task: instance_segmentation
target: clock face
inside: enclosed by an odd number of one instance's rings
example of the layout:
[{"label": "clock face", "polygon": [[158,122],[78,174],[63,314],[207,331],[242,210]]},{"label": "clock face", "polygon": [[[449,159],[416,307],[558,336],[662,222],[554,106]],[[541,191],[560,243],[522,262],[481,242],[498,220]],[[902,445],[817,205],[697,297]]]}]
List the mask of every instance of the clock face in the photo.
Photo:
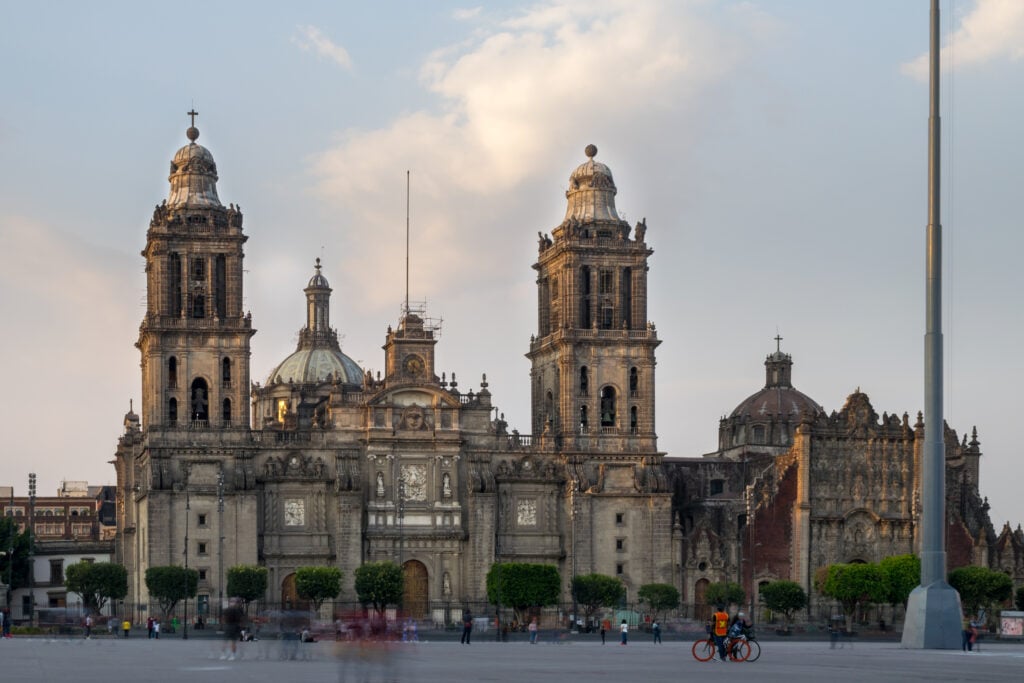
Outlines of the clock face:
[{"label": "clock face", "polygon": [[286,526],[303,526],[305,522],[304,515],[304,500],[298,499],[285,500],[284,507],[284,520]]},{"label": "clock face", "polygon": [[419,376],[424,370],[424,361],[417,355],[409,355],[404,362],[404,368],[407,374],[414,376]]}]

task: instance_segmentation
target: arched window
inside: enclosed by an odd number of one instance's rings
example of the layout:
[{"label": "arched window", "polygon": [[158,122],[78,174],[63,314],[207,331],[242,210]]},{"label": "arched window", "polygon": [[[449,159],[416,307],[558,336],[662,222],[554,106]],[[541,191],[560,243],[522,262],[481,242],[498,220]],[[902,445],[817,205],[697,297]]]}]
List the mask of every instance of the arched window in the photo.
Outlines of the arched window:
[{"label": "arched window", "polygon": [[215,313],[218,318],[222,319],[226,317],[226,260],[225,255],[221,254],[216,256],[214,263],[214,287]]},{"label": "arched window", "polygon": [[171,316],[178,317],[182,316],[182,283],[181,258],[178,253],[170,253],[168,260],[168,291],[169,311]]},{"label": "arched window", "polygon": [[232,381],[231,374],[231,360],[228,358],[223,358],[222,363],[222,384],[225,386],[230,386]]},{"label": "arched window", "polygon": [[614,388],[610,386],[606,386],[601,390],[600,411],[600,422],[602,427],[614,427],[616,423],[616,393]]},{"label": "arched window", "polygon": [[176,424],[177,420],[177,399],[173,397],[169,399],[168,406],[168,423],[172,426]]},{"label": "arched window", "polygon": [[190,393],[190,412],[191,420],[196,421],[205,421],[209,420],[208,388],[206,382],[202,378],[198,378],[192,382]]},{"label": "arched window", "polygon": [[639,378],[638,373],[638,369],[635,367],[631,367],[629,375],[629,385],[631,396],[636,396],[638,392]]},{"label": "arched window", "polygon": [[585,405],[580,405],[580,433],[588,433],[588,407]]},{"label": "arched window", "polygon": [[580,370],[579,387],[580,396],[588,396],[589,380],[589,372],[587,367],[583,366]]},{"label": "arched window", "polygon": [[222,406],[222,420],[225,425],[230,424],[232,419],[231,410],[231,400],[228,398],[224,398]]},{"label": "arched window", "polygon": [[632,406],[630,410],[630,431],[633,435],[638,433],[638,410],[637,406]]},{"label": "arched window", "polygon": [[173,389],[177,388],[177,358],[172,356],[168,360],[168,377],[167,382],[168,388]]},{"label": "arched window", "polygon": [[580,303],[579,324],[580,328],[589,329],[592,325],[591,300],[591,269],[585,266],[580,269],[580,277],[579,290],[581,294]]}]

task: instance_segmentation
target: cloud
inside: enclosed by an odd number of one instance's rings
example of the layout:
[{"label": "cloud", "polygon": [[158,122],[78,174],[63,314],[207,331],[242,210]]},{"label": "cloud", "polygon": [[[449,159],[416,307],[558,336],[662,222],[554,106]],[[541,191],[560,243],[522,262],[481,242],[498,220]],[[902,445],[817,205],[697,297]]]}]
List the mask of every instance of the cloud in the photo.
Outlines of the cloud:
[{"label": "cloud", "polygon": [[318,56],[326,58],[334,62],[346,70],[352,70],[353,66],[350,55],[344,47],[333,42],[316,27],[311,25],[298,26],[299,35],[292,40],[304,50],[315,52]]},{"label": "cloud", "polygon": [[[696,122],[707,88],[724,81],[763,36],[758,33],[764,18],[750,13],[714,18],[700,14],[701,3],[638,3],[615,0],[594,0],[590,2],[560,2],[538,6],[510,18],[479,17],[472,38],[430,53],[419,73],[422,86],[436,96],[437,107],[408,113],[377,129],[344,131],[330,148],[311,161],[319,197],[342,212],[357,230],[344,238],[353,255],[345,270],[354,281],[401,275],[404,216],[404,170],[412,171],[413,277],[442,291],[519,276],[531,254],[522,250],[539,229],[548,230],[562,218],[565,182],[587,143],[630,145],[637,156],[667,154],[699,138]],[[522,206],[523,189],[540,187],[551,204]],[[360,259],[358,255],[383,251],[394,255],[394,273],[381,272],[379,259]],[[395,298],[396,293],[376,289],[364,303],[374,304],[373,297]],[[503,253],[499,262],[482,262],[480,254]],[[601,157],[614,168],[614,156]]]},{"label": "cloud", "polygon": [[476,18],[481,15],[482,9],[479,5],[471,8],[456,9],[451,16],[458,21],[464,21]]},{"label": "cloud", "polygon": [[[964,16],[958,28],[941,48],[940,59],[943,65],[954,67],[981,65],[1000,59],[1017,61],[1024,57],[1024,3],[1019,0],[979,0],[973,9]],[[903,73],[919,80],[927,81],[929,73],[929,54],[925,53],[900,68]]]}]

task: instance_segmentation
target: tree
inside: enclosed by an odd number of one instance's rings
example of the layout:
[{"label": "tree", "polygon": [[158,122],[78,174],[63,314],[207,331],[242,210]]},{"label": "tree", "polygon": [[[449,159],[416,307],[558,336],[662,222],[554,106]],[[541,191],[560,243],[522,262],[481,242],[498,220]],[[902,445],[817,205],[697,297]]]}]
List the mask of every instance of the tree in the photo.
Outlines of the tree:
[{"label": "tree", "polygon": [[109,599],[117,600],[126,597],[128,590],[127,570],[122,565],[106,562],[102,563],[80,562],[68,566],[65,572],[66,587],[68,591],[80,594],[84,605],[88,612],[99,613]]},{"label": "tree", "polygon": [[342,574],[338,568],[327,566],[315,566],[311,567],[301,567],[296,570],[295,577],[296,590],[299,597],[312,603],[314,612],[318,612],[324,601],[329,598],[334,599],[340,594]]},{"label": "tree", "polygon": [[948,583],[959,592],[964,610],[969,614],[977,614],[981,609],[1005,602],[1011,598],[1013,593],[1012,579],[1005,574],[982,567],[970,566],[955,569],[948,573]]},{"label": "tree", "polygon": [[146,570],[145,581],[150,597],[158,602],[165,618],[173,611],[178,602],[196,595],[198,583],[198,571],[194,569],[187,569],[179,565],[150,567]]},{"label": "tree", "polygon": [[358,600],[364,605],[372,605],[377,613],[382,615],[388,604],[399,604],[402,600],[404,589],[404,578],[402,570],[396,563],[389,561],[383,561],[363,564],[355,570],[355,588]]},{"label": "tree", "polygon": [[784,627],[788,632],[792,619],[793,612],[805,608],[808,602],[808,597],[802,586],[795,582],[787,580],[777,580],[764,585],[759,592],[766,607],[773,611],[782,613],[784,617]]},{"label": "tree", "polygon": [[0,560],[0,582],[6,583],[10,580],[9,590],[14,590],[28,585],[29,565],[30,531],[27,529],[21,532],[13,518],[5,517],[0,517],[0,552],[5,553]]},{"label": "tree", "polygon": [[841,604],[845,614],[847,631],[852,631],[853,619],[858,605],[885,601],[889,593],[886,573],[876,564],[855,563],[857,564],[834,564],[829,566],[823,592],[827,596],[831,597]]},{"label": "tree", "polygon": [[902,604],[905,609],[910,594],[920,583],[920,560],[917,556],[909,554],[883,558],[879,563],[880,568],[887,574],[889,591],[885,601],[892,605]]},{"label": "tree", "polygon": [[607,575],[593,573],[574,577],[571,588],[577,602],[584,610],[585,621],[589,624],[591,617],[596,610],[602,607],[609,607],[617,605],[625,595],[625,587],[621,580]]},{"label": "tree", "polygon": [[745,601],[745,592],[739,584],[734,582],[721,582],[711,584],[706,588],[705,597],[707,604],[716,605],[720,604],[727,606],[734,603],[741,606]]},{"label": "tree", "polygon": [[680,602],[680,593],[673,585],[661,583],[643,584],[638,590],[637,595],[640,602],[646,605],[652,614],[652,619],[658,622],[658,617],[661,612],[679,608]]},{"label": "tree", "polygon": [[556,567],[552,565],[524,563],[494,563],[488,573],[486,580],[488,601],[493,604],[511,606],[514,610],[516,619],[525,623],[526,612],[529,608],[553,605],[559,601],[561,580]]},{"label": "tree", "polygon": [[1018,611],[1024,611],[1024,586],[1017,588],[1015,599],[1015,605]]},{"label": "tree", "polygon": [[261,599],[265,596],[268,580],[268,572],[265,567],[246,565],[237,565],[227,569],[226,582],[226,587],[228,598],[235,597],[240,599],[243,603],[243,608],[247,613],[250,602]]}]

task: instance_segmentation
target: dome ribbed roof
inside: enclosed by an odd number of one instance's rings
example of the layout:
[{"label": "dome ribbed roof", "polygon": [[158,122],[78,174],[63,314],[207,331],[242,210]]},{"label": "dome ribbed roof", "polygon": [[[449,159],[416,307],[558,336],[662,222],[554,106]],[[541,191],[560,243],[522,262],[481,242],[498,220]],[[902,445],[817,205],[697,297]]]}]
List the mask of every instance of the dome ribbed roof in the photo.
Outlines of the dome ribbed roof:
[{"label": "dome ribbed roof", "polygon": [[737,417],[766,418],[776,415],[783,415],[798,416],[805,411],[814,413],[821,412],[822,408],[811,398],[792,387],[775,386],[777,387],[765,388],[752,395],[739,404],[729,417]]},{"label": "dome ribbed roof", "polygon": [[267,381],[268,385],[279,382],[290,383],[319,383],[333,379],[341,383],[354,384],[362,384],[363,373],[359,366],[350,358],[339,350],[327,347],[318,348],[300,348],[289,356],[276,368],[271,372]]}]

